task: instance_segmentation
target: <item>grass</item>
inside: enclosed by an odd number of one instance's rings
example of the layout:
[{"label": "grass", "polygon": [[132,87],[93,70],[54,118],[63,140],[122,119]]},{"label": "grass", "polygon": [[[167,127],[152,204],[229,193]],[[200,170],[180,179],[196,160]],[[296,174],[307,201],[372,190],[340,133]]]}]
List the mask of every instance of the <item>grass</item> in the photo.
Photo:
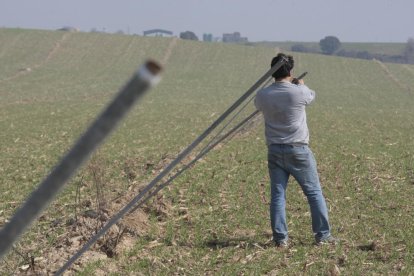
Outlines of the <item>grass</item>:
[{"label": "grass", "polygon": [[[87,275],[103,272],[110,275],[147,274],[305,274],[412,274],[414,247],[412,201],[414,185],[413,101],[413,65],[381,64],[377,62],[316,55],[294,53],[297,74],[307,70],[306,83],[318,92],[316,102],[308,108],[308,122],[311,132],[311,146],[317,158],[320,176],[329,207],[333,234],[344,241],[337,247],[314,247],[307,204],[297,184],[291,180],[288,192],[288,218],[292,247],[283,251],[269,245],[268,199],[269,195],[263,125],[252,129],[246,134],[235,138],[212,152],[163,191],[164,199],[171,206],[160,222],[156,212],[150,214],[151,231],[136,239],[132,247],[112,258],[86,263],[76,274]],[[174,156],[197,136],[266,71],[270,59],[274,54],[274,49],[221,44],[212,44],[162,38],[148,38],[135,36],[0,29],[0,62],[7,65],[0,68],[0,148],[0,224],[4,223],[105,105],[139,65],[148,57],[166,61],[162,82],[142,99],[127,118],[94,157],[102,171],[101,179],[110,199],[119,192],[124,193],[136,183],[147,183],[155,174],[143,168],[156,166],[165,156]],[[91,171],[85,166],[16,247],[21,253],[41,257],[47,249],[55,246],[66,227],[50,227],[57,218],[69,219],[76,210],[76,187],[82,186],[82,200],[94,198],[95,193]],[[13,251],[1,265],[1,270],[13,275],[27,261]],[[126,176],[127,169],[137,174],[133,181]],[[22,72],[20,68],[33,68]]]}]

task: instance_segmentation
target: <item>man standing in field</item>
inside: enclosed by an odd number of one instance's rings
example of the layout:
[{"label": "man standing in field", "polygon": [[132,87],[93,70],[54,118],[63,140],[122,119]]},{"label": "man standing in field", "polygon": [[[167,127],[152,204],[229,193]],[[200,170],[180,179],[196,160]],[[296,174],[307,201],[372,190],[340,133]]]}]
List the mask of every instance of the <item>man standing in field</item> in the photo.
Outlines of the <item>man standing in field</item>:
[{"label": "man standing in field", "polygon": [[288,243],[288,232],[285,209],[286,190],[290,174],[297,180],[307,198],[310,207],[312,222],[312,229],[315,235],[316,244],[335,243],[336,239],[331,236],[326,203],[321,188],[318,175],[316,162],[312,152],[308,146],[309,138],[309,133],[307,125],[305,107],[315,99],[315,92],[307,87],[302,80],[292,79],[292,70],[294,66],[293,57],[281,53],[272,59],[271,67],[284,58],[287,62],[273,74],[275,82],[271,85],[258,91],[255,101],[256,108],[264,114],[266,143],[268,147],[268,166],[271,183],[270,215],[273,240],[278,247],[286,247]]}]

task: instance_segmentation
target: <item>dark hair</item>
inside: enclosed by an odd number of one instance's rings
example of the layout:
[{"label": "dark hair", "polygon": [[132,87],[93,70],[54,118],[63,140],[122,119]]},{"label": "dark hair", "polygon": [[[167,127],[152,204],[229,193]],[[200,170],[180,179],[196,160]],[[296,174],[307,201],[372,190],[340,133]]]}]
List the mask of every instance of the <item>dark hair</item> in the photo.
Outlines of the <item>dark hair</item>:
[{"label": "dark hair", "polygon": [[278,69],[272,76],[276,79],[284,78],[285,77],[290,76],[290,71],[293,69],[294,65],[294,61],[292,56],[281,53],[280,52],[277,56],[272,59],[271,63],[271,67],[272,67],[281,60],[284,59],[287,61],[287,62]]}]

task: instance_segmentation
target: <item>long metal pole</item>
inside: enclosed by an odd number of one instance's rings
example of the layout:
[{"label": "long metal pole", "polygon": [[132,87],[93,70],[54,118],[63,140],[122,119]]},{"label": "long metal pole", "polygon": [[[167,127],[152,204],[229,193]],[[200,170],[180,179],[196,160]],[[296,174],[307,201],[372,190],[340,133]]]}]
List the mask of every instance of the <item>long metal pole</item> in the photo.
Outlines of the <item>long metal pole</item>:
[{"label": "long metal pole", "polygon": [[136,196],[106,223],[90,240],[57,271],[55,275],[61,275],[67,269],[86,251],[112,226],[131,210],[151,189],[177,165],[203,140],[227,117],[264,82],[286,62],[286,60],[282,59],[271,68],[249,89],[237,100],[214,122],[198,137],[186,148],[162,171],[158,175]]},{"label": "long metal pole", "polygon": [[93,152],[103,141],[130,109],[140,96],[142,96],[148,89],[159,81],[160,65],[152,61],[149,61],[142,65],[116,97],[80,138],[72,148],[63,158],[47,177],[29,197],[24,204],[14,215],[9,222],[0,230],[0,258],[6,254],[12,245],[24,231],[38,216],[42,211],[54,198],[80,166],[86,161]]},{"label": "long metal pole", "polygon": [[171,182],[179,176],[186,170],[196,163],[200,159],[216,146],[228,137],[233,134],[238,130],[248,121],[259,113],[258,109],[251,114],[235,126],[229,131],[213,143],[210,144],[206,147],[201,150],[198,155],[187,164],[161,184],[157,186],[157,188],[150,193],[147,197],[140,201],[135,207],[128,212],[132,213],[145,203],[147,200],[156,194],[162,189],[167,186],[171,184]]}]

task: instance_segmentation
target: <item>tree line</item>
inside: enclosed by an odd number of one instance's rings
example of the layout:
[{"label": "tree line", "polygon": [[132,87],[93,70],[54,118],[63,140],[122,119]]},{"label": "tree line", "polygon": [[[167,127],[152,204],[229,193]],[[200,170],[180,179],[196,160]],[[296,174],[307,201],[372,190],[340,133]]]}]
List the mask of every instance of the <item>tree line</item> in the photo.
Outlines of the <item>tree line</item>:
[{"label": "tree line", "polygon": [[291,50],[296,52],[321,53],[327,55],[331,55],[354,58],[365,59],[369,60],[376,59],[384,62],[401,63],[414,64],[414,38],[410,38],[407,42],[404,49],[401,54],[397,55],[390,55],[377,53],[373,53],[366,51],[349,50],[343,49],[340,41],[337,37],[333,36],[327,36],[322,39],[319,42],[320,51],[307,47],[302,44],[296,44],[291,47]]}]

